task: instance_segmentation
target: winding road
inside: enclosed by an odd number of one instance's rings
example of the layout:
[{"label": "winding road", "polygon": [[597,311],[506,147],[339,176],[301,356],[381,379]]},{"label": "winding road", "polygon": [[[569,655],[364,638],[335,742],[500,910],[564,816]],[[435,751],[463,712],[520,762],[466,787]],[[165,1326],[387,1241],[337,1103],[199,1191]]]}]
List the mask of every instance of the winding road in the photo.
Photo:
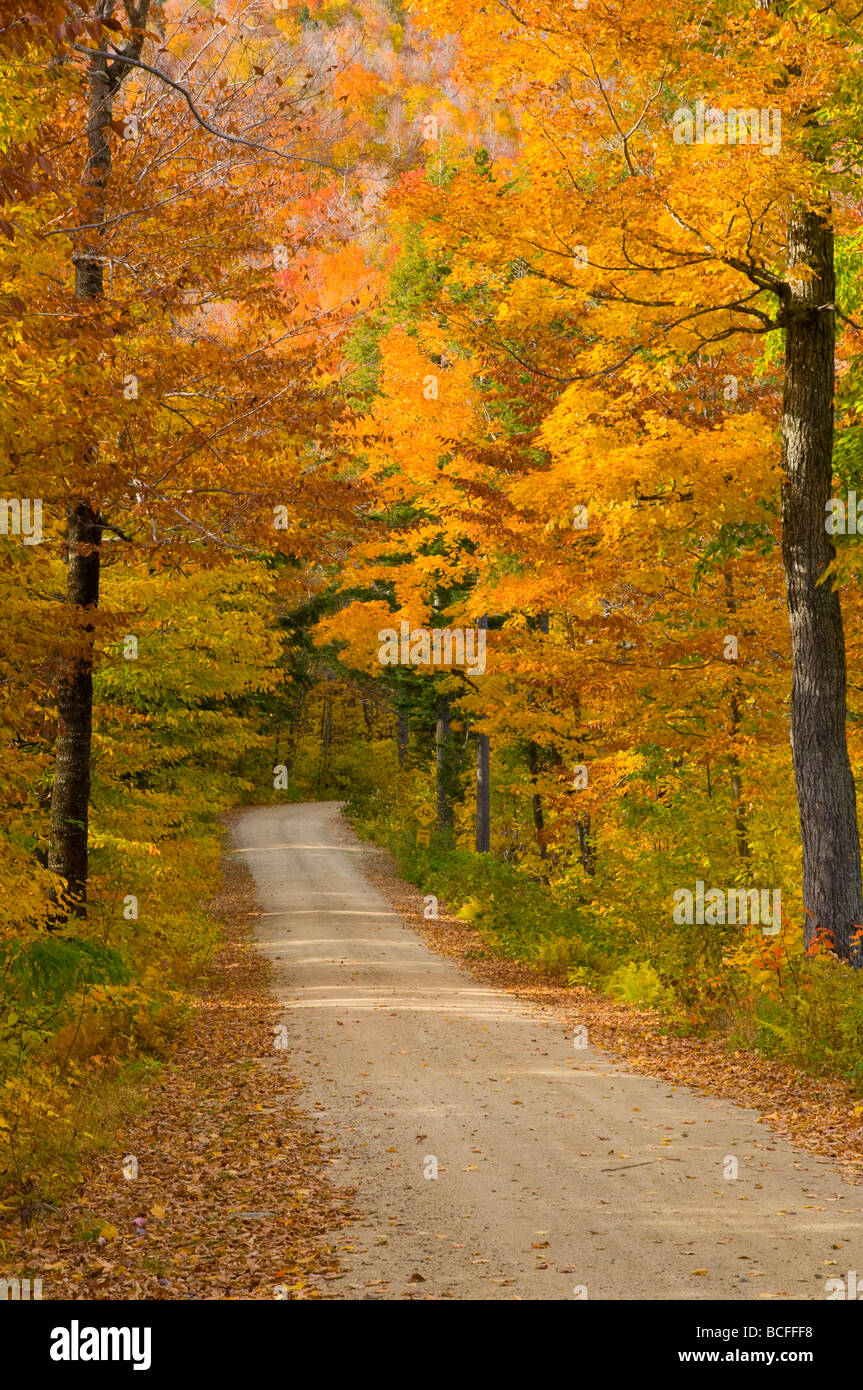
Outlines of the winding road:
[{"label": "winding road", "polygon": [[334,1238],[344,1274],[321,1285],[327,1298],[394,1299],[825,1299],[825,1281],[863,1268],[863,1186],[848,1184],[830,1163],[799,1152],[760,1123],[756,1112],[628,1071],[609,1054],[574,1046],[573,1028],[553,1013],[478,982],[459,966],[430,950],[373,886],[363,871],[377,856],[345,824],[336,801],[249,810],[232,821],[233,848],[253,874],[261,909],[255,926],[259,947],[274,963],[278,1003],[274,1026],[285,1025],[288,1063],[305,1087],[304,1102],[322,1135],[337,1146],[332,1179],[354,1188],[362,1219]]}]

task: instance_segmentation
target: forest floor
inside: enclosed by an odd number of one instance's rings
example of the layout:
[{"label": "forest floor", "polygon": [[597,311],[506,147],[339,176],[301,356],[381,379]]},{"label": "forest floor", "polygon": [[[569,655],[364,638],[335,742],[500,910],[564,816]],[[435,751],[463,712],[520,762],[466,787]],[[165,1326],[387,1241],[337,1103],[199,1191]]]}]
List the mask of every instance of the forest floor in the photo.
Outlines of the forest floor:
[{"label": "forest floor", "polygon": [[[336,1268],[331,1244],[350,1212],[349,1194],[337,1192],[327,1180],[327,1154],[301,1110],[289,1051],[274,1047],[274,1008],[266,963],[249,938],[255,909],[254,887],[239,861],[228,859],[222,892],[211,908],[223,925],[223,942],[201,983],[192,1033],[150,1088],[143,1109],[125,1123],[115,1151],[96,1155],[72,1197],[55,1213],[42,1212],[24,1228],[15,1216],[0,1226],[0,1276],[42,1277],[42,1299],[314,1299]],[[126,1180],[123,1172],[126,1156],[137,1159],[138,1177]]]},{"label": "forest floor", "polygon": [[[863,1267],[863,1143],[858,1104],[845,1087],[709,1042],[665,1035],[658,1015],[543,980],[523,965],[493,957],[479,931],[453,918],[423,919],[423,897],[398,878],[386,854],[359,841],[334,802],[255,809],[232,816],[224,888],[216,905],[226,937],[202,984],[193,1030],[110,1152],[96,1157],[71,1199],[56,1213],[41,1213],[26,1227],[11,1217],[0,1231],[0,1275],[42,1277],[44,1299],[561,1299],[824,1299],[826,1281]],[[138,1178],[123,1178],[124,1156],[137,1157]],[[586,1027],[588,1047],[573,1045]]]}]

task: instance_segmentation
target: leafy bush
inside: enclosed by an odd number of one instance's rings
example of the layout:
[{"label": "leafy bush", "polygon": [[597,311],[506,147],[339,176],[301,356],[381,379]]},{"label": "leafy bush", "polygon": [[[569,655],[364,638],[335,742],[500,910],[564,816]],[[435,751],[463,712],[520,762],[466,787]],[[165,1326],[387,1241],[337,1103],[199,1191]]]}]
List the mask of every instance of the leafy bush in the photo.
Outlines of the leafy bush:
[{"label": "leafy bush", "polygon": [[620,1002],[672,1011],[675,1005],[675,997],[673,991],[663,984],[657,972],[650,963],[642,961],[638,962],[630,961],[618,967],[610,976],[606,982],[605,988],[610,995]]}]

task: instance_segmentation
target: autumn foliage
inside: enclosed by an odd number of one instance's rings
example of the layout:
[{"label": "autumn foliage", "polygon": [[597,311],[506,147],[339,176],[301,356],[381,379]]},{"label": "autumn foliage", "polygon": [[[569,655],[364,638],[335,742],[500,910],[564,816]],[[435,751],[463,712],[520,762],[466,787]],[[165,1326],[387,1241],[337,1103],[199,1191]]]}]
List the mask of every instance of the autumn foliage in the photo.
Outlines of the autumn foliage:
[{"label": "autumn foliage", "polygon": [[[217,860],[217,813],[241,800],[323,795],[347,798],[360,826],[398,849],[405,871],[448,897],[497,947],[569,982],[663,1009],[678,1029],[721,1034],[861,1083],[860,876],[855,784],[861,764],[860,552],[856,532],[827,534],[824,501],[863,492],[860,428],[860,41],[851,9],[785,5],[454,4],[447,0],[182,5],[101,1],[88,7],[0,5],[0,348],[3,381],[0,689],[3,991],[0,1008],[1,1123],[16,1179],[33,1165],[35,1121],[63,1125],[94,1064],[167,1054],[182,1016],[183,986],[213,945],[199,882]],[[485,669],[380,660],[383,630],[477,631],[487,619]],[[674,919],[675,894],[696,885],[781,893],[781,926]],[[491,747],[491,854],[476,854],[476,756],[481,738]],[[83,598],[72,579],[88,560],[97,582]],[[417,809],[432,804],[435,823],[418,839]]]}]

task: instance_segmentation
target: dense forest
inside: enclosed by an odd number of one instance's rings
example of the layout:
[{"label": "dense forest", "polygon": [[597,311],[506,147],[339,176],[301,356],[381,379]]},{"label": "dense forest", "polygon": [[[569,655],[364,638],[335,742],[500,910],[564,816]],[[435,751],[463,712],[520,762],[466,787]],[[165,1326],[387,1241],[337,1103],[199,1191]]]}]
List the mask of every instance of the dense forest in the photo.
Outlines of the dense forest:
[{"label": "dense forest", "polygon": [[190,1026],[190,990],[218,943],[205,886],[218,884],[224,815],[238,807],[338,800],[358,833],[392,854],[402,877],[476,931],[476,958],[514,960],[561,987],[656,1011],[669,1034],[778,1061],[863,1094],[863,900],[857,796],[863,755],[863,36],[855,5],[787,1],[648,4],[425,0],[44,0],[31,6],[0,1],[0,422],[2,426],[0,724],[0,1189],[9,1209],[58,1200],[132,1093],[158,1073]]}]

